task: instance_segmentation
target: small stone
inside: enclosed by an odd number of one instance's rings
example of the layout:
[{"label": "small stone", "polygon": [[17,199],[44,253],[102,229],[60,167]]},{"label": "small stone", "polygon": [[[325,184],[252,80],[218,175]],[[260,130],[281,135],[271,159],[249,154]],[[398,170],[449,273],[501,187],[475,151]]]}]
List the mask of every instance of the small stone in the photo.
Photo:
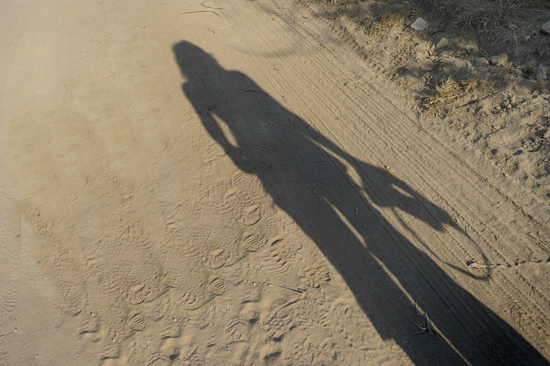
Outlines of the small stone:
[{"label": "small stone", "polygon": [[532,36],[528,35],[526,36],[522,39],[522,43],[524,43],[524,44],[528,42],[531,38],[531,37]]},{"label": "small stone", "polygon": [[448,71],[455,71],[469,70],[472,68],[470,63],[468,61],[464,60],[456,60],[449,64],[451,70]]},{"label": "small stone", "polygon": [[474,60],[474,65],[477,66],[485,66],[489,65],[489,61],[485,58],[483,57],[481,57]]},{"label": "small stone", "polygon": [[411,25],[412,28],[418,31],[423,31],[427,29],[428,28],[428,24],[425,20],[421,18],[417,18]]},{"label": "small stone", "polygon": [[541,26],[541,30],[540,31],[545,34],[550,35],[550,21],[548,21]]},{"label": "small stone", "polygon": [[539,81],[542,81],[547,79],[547,69],[544,65],[539,66],[539,67],[536,72],[535,79]]},{"label": "small stone", "polygon": [[491,62],[490,60],[491,65],[496,66],[505,66],[508,60],[508,56],[505,54],[500,54],[502,55],[498,55],[491,57]]},{"label": "small stone", "polygon": [[435,47],[436,50],[446,48],[449,44],[449,43],[448,39],[444,38],[442,38],[437,44]]}]

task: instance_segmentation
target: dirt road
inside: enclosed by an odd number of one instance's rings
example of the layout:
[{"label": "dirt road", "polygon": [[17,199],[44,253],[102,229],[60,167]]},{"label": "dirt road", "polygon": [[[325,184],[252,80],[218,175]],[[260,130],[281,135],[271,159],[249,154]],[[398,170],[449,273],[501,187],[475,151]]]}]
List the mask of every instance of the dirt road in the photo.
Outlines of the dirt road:
[{"label": "dirt road", "polygon": [[282,0],[181,2],[22,1],[4,0],[0,4],[0,365],[446,365],[544,365],[550,357],[550,240],[548,207],[470,149],[416,115],[401,93],[354,54],[353,47],[336,41],[326,25]]}]

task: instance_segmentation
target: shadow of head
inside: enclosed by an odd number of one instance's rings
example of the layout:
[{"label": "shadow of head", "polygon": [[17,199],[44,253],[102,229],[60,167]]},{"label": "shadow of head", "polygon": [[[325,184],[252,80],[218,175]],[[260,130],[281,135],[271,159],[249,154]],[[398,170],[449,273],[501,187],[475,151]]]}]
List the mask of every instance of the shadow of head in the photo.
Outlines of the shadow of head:
[{"label": "shadow of head", "polygon": [[206,69],[212,72],[211,73],[221,70],[221,68],[217,61],[211,55],[207,53],[199,47],[187,41],[181,41],[173,46],[173,50],[176,62],[179,65],[182,76],[189,81],[198,80],[205,75],[210,74],[202,72]]}]

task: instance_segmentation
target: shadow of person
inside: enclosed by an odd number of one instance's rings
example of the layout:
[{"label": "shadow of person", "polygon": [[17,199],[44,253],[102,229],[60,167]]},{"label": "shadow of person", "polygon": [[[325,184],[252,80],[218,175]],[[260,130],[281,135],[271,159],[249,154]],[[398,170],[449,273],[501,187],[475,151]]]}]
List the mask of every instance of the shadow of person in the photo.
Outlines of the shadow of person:
[{"label": "shadow of person", "polygon": [[[185,82],[182,90],[192,104],[208,133],[223,149],[239,169],[256,175],[277,206],[288,213],[318,247],[344,279],[364,312],[383,339],[393,339],[417,365],[442,365],[465,364],[480,365],[497,364],[501,365],[546,364],[545,359],[525,340],[495,314],[465,291],[429,257],[410,242],[382,216],[377,207],[391,207],[407,212],[439,231],[454,224],[451,217],[387,171],[361,161],[348,154],[300,118],[284,108],[241,72],[224,70],[213,57],[189,42],[180,42],[172,47]],[[430,319],[440,335],[429,336],[427,331],[413,335],[419,329],[412,323],[407,331],[397,332],[397,324],[410,324],[415,312],[414,305],[415,300],[429,315],[415,321],[424,328]],[[352,179],[352,172],[360,179]]]}]

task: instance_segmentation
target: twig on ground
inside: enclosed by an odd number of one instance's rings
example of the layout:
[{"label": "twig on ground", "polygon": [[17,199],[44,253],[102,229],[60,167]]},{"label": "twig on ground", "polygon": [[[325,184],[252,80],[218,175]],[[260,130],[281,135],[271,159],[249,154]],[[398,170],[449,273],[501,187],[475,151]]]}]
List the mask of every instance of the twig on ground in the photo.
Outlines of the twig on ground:
[{"label": "twig on ground", "polygon": [[237,281],[226,280],[226,282],[228,282],[237,285],[242,281],[246,282],[255,286],[258,285],[263,285],[287,290],[296,293],[300,294],[304,294],[306,290],[297,289],[285,286],[274,284],[269,282],[259,281],[255,281],[244,279],[241,280],[237,282]]},{"label": "twig on ground", "polygon": [[228,27],[233,25],[235,23],[232,23],[222,28],[217,29],[219,30],[222,30],[228,28]]},{"label": "twig on ground", "polygon": [[218,7],[211,7],[203,4],[207,3],[206,2],[206,1],[202,3],[201,2],[201,6],[211,9],[213,9],[222,10],[224,8]]},{"label": "twig on ground", "polygon": [[264,283],[268,286],[275,287],[287,290],[292,292],[301,294],[305,292],[297,289],[293,289],[288,287],[277,285],[270,283],[266,283],[268,282]]},{"label": "twig on ground", "polygon": [[254,89],[247,89],[243,91],[246,92],[248,92],[263,93],[267,95],[269,95],[269,93],[279,92],[284,90],[285,89],[281,89],[269,91],[265,91]]},{"label": "twig on ground", "polygon": [[344,86],[349,85],[351,85],[367,79],[369,78],[367,77],[351,82],[346,82],[343,84]]},{"label": "twig on ground", "polygon": [[429,317],[427,313],[426,312],[425,317],[427,322],[427,326],[425,327],[423,327],[416,323],[413,318],[412,324],[413,323],[414,324],[421,329],[420,331],[412,333],[410,334],[419,334],[425,332],[423,331],[428,331],[429,335],[433,335],[433,329],[430,323]]},{"label": "twig on ground", "polygon": [[192,11],[180,13],[178,15],[188,14],[195,13],[204,13],[208,12],[213,13],[219,17],[222,17],[219,14],[213,11],[209,10],[202,10],[198,11]]}]

